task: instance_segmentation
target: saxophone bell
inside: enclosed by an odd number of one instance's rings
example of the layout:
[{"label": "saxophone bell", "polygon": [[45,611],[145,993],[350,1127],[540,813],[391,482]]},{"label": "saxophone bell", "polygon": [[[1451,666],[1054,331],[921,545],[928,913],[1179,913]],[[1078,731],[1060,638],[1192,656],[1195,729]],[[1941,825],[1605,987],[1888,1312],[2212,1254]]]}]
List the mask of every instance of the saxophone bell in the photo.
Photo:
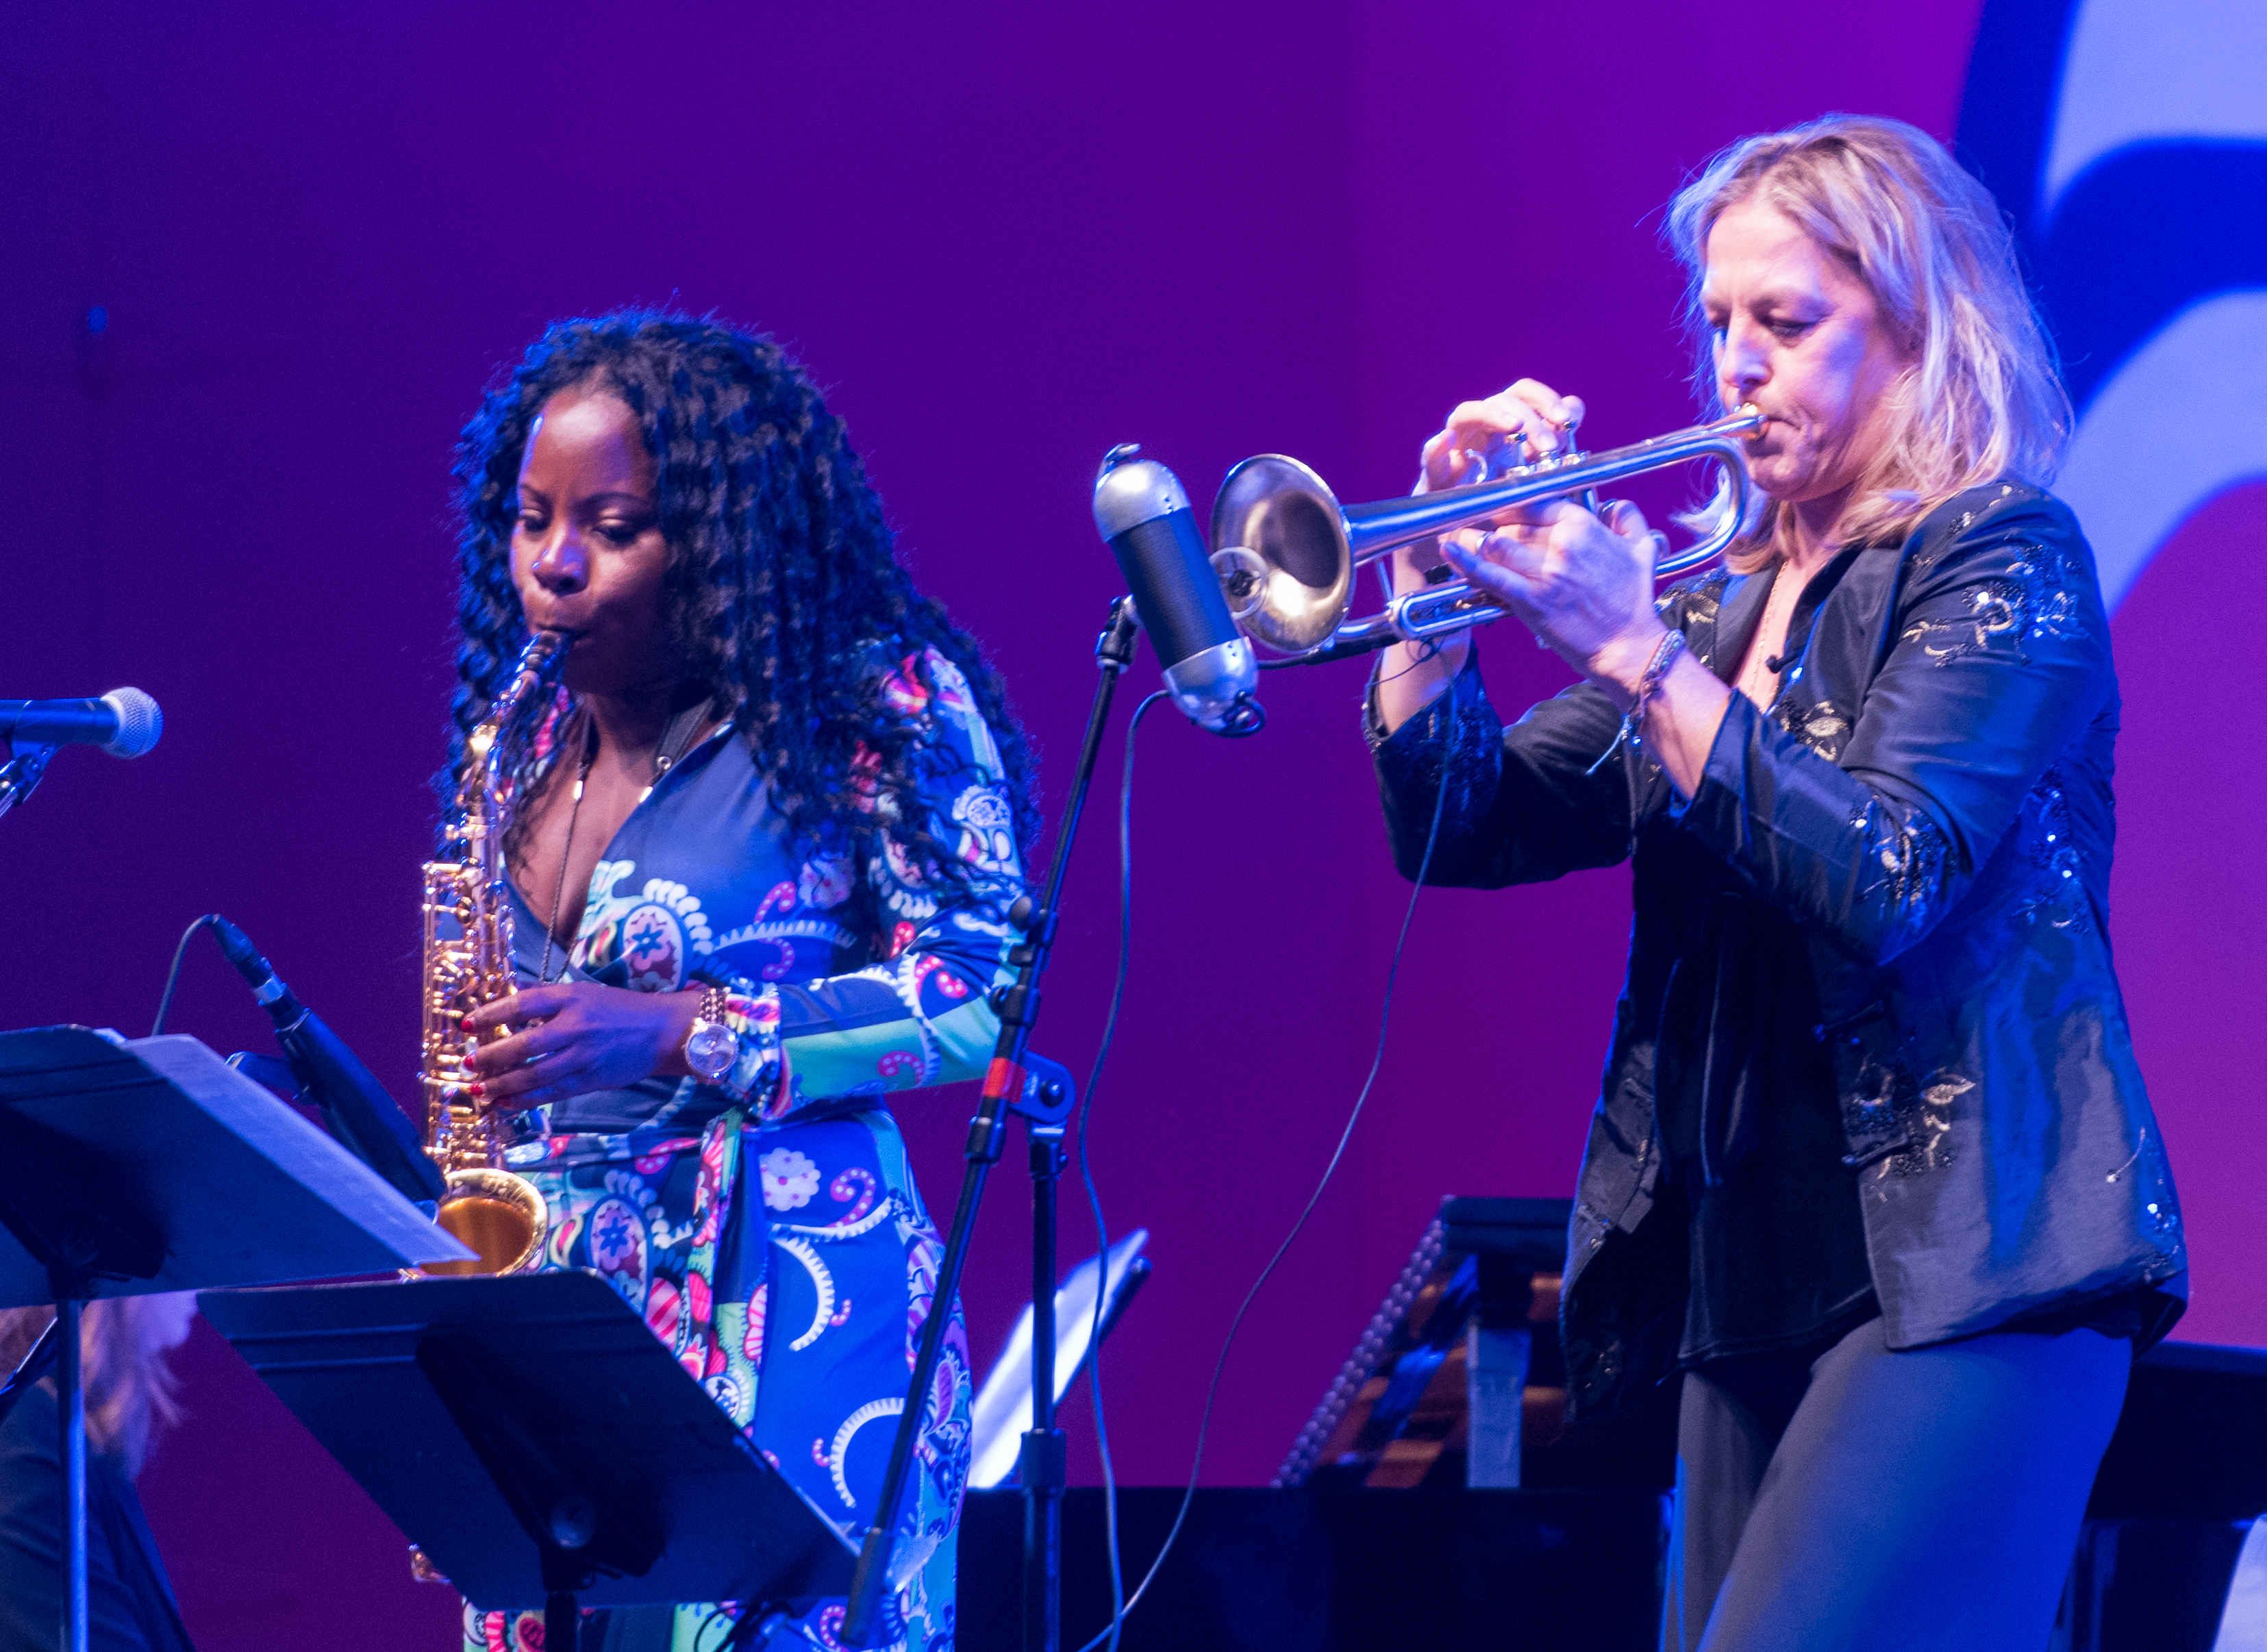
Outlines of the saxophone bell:
[{"label": "saxophone bell", "polygon": [[422,1271],[429,1275],[499,1274],[528,1270],[539,1259],[548,1229],[547,1204],[539,1190],[526,1179],[500,1168],[473,1164],[446,1172],[449,1192],[437,1211],[436,1222],[476,1254],[476,1258],[424,1265]]},{"label": "saxophone bell", "polygon": [[517,990],[510,898],[501,847],[510,820],[504,733],[530,694],[554,685],[573,638],[564,633],[539,632],[530,641],[487,715],[467,737],[466,772],[444,842],[460,856],[424,866],[421,1085],[427,1109],[427,1150],[443,1172],[448,1189],[437,1211],[437,1222],[477,1254],[477,1259],[429,1265],[427,1274],[488,1274],[525,1271],[539,1260],[547,1232],[548,1208],[539,1188],[503,1167],[503,1151],[517,1139],[519,1120],[475,1096],[466,1057],[517,1031],[510,1025],[468,1036],[461,1024],[469,1012]]}]

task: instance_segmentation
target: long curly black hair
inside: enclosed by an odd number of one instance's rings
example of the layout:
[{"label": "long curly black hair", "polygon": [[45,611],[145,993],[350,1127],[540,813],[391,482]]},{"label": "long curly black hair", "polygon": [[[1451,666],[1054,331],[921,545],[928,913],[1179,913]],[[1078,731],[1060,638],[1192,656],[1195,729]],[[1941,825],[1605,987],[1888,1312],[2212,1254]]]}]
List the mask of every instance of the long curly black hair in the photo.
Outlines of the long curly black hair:
[{"label": "long curly black hair", "polygon": [[[926,650],[933,648],[961,671],[994,736],[1025,855],[1038,837],[1028,743],[979,646],[914,586],[893,556],[892,534],[860,461],[809,377],[768,338],[676,312],[636,310],[555,323],[492,389],[460,437],[454,469],[460,509],[458,676],[448,767],[436,781],[448,811],[460,795],[467,737],[501,691],[528,635],[510,568],[517,474],[531,427],[551,397],[568,388],[601,388],[627,406],[657,467],[662,530],[670,552],[664,594],[673,643],[693,679],[745,741],[799,843],[825,853],[853,853],[869,843],[878,819],[922,863],[952,875],[963,870],[918,791],[921,768],[935,753],[906,719],[884,710],[880,664],[911,657],[932,694]],[[516,779],[539,781],[533,743],[519,738]]]}]

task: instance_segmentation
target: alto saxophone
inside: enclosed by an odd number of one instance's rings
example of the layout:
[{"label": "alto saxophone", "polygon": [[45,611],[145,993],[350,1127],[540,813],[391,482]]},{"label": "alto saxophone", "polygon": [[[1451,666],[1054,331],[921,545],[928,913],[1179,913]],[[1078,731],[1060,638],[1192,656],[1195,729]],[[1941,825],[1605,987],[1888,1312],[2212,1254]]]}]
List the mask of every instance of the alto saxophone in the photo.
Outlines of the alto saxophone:
[{"label": "alto saxophone", "polygon": [[466,1061],[481,1046],[508,1038],[516,1029],[501,1025],[484,1034],[468,1033],[460,1024],[465,1014],[515,992],[513,926],[502,846],[509,818],[504,786],[503,731],[528,695],[554,682],[572,638],[555,632],[538,632],[524,650],[506,686],[467,738],[464,779],[445,841],[459,856],[423,865],[422,1088],[427,1112],[426,1149],[444,1174],[448,1187],[437,1213],[437,1224],[477,1253],[477,1259],[428,1265],[423,1271],[434,1274],[502,1274],[528,1268],[541,1252],[547,1230],[547,1203],[536,1186],[502,1167],[505,1138],[498,1108],[473,1094]]}]

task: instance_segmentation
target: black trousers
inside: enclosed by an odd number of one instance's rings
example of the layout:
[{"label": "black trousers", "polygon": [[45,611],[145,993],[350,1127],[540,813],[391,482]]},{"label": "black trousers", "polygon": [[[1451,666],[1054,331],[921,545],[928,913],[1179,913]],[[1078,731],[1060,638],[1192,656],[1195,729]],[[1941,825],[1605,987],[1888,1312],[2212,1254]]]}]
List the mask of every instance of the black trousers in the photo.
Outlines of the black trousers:
[{"label": "black trousers", "polygon": [[1665,1652],[2027,1652],[2047,1646],[2093,1479],[2119,1414],[2131,1359],[2131,1343],[2084,1329],[2052,1335],[2005,1332],[1907,1352],[1889,1352],[1878,1317],[1814,1356],[1762,1355],[1686,1373],[1680,1407],[1677,1480],[1662,1641]]}]

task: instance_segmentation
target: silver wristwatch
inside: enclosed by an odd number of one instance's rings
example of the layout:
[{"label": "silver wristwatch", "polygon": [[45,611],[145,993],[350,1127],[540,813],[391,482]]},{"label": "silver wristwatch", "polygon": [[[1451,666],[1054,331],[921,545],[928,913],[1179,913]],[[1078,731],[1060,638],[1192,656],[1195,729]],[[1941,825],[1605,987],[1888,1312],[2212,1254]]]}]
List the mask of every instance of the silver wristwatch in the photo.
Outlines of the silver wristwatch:
[{"label": "silver wristwatch", "polygon": [[730,1073],[739,1056],[739,1037],[724,1020],[726,995],[722,988],[708,986],[683,1046],[684,1060],[694,1076],[704,1084],[718,1084]]}]

